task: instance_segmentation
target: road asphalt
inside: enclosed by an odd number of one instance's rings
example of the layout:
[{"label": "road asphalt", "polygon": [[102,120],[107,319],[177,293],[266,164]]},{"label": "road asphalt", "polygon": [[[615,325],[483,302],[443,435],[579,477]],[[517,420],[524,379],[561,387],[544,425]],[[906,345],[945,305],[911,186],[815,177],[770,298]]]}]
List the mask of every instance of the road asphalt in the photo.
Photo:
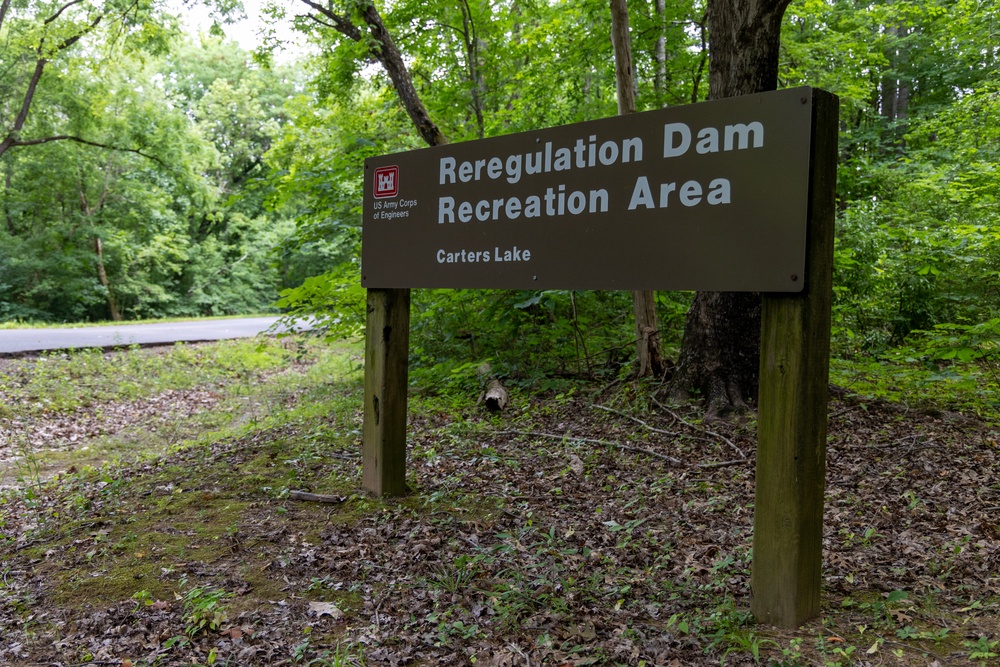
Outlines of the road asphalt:
[{"label": "road asphalt", "polygon": [[111,348],[120,346],[166,344],[183,341],[190,342],[252,337],[264,331],[275,333],[287,330],[282,326],[274,326],[279,317],[258,317],[203,320],[199,321],[118,325],[72,328],[14,329],[0,330],[0,356],[25,353],[83,348]]}]

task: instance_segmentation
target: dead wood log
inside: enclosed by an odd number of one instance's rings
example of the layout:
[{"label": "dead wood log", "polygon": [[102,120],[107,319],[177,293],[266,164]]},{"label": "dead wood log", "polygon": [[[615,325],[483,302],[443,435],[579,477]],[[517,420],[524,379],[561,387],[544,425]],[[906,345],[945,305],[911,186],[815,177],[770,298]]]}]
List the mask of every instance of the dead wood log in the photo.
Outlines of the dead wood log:
[{"label": "dead wood log", "polygon": [[323,494],[318,494],[296,490],[289,491],[289,499],[296,500],[314,502],[338,504],[346,501],[347,497]]},{"label": "dead wood log", "polygon": [[484,363],[478,368],[477,373],[484,384],[484,387],[477,403],[484,403],[488,411],[492,413],[503,410],[509,404],[509,396],[507,391],[501,382],[496,377],[492,375],[492,370],[490,364]]}]

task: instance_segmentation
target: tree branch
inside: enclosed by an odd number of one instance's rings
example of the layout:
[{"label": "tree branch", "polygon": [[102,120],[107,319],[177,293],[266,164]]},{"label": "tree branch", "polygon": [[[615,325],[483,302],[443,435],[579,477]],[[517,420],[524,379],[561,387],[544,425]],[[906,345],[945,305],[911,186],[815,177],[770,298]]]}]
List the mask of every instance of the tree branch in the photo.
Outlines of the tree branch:
[{"label": "tree branch", "polygon": [[84,0],[72,0],[58,9],[55,14],[52,15],[43,21],[43,25],[47,26],[48,25],[56,21],[61,16],[64,11],[77,4],[80,4]]},{"label": "tree branch", "polygon": [[74,135],[56,135],[52,136],[28,140],[21,140],[11,139],[8,148],[37,145],[59,141],[70,141],[94,147],[122,152],[134,153],[142,157],[153,161],[163,166],[168,166],[164,161],[157,157],[147,153],[139,149],[121,147],[88,140]]},{"label": "tree branch", "polygon": [[709,435],[719,439],[726,443],[732,449],[741,456],[741,460],[745,461],[748,457],[743,451],[730,440],[724,436],[708,429],[698,426],[684,419],[654,398],[652,401],[657,407],[671,415],[675,419],[686,425],[690,428],[697,431],[701,431]]},{"label": "tree branch", "polygon": [[[103,19],[104,15],[98,15],[89,25],[80,32],[71,37],[67,38],[56,47],[57,52],[62,51],[73,45],[84,36],[92,31],[100,24]],[[38,52],[41,56],[41,51],[44,41],[42,45],[40,43]]]},{"label": "tree branch", "polygon": [[[0,156],[13,147],[19,145],[27,145],[16,138],[24,126],[40,80],[48,60],[43,54],[44,44],[44,38],[35,50],[38,56],[35,67],[30,79],[18,114],[10,131],[0,144]],[[56,48],[56,53],[71,46],[86,34],[95,29],[104,16],[100,15],[88,26],[77,34],[64,40]],[[82,0],[75,0],[59,10],[56,15],[46,20],[46,25],[54,20],[64,9]]]},{"label": "tree branch", "polygon": [[[369,47],[369,52],[379,61],[390,78],[400,100],[422,138],[431,146],[442,145],[449,142],[431,119],[416,90],[399,50],[384,24],[373,3],[365,2],[360,9],[364,20],[374,41]],[[333,28],[355,42],[361,42],[363,38],[361,31],[351,21],[348,17],[340,15],[312,0],[300,0],[305,4],[333,22]]]},{"label": "tree branch", "polygon": [[336,26],[323,20],[314,14],[306,14],[305,17],[314,22],[320,25],[330,29],[337,30]]},{"label": "tree branch", "polygon": [[333,28],[355,42],[360,42],[362,38],[361,32],[347,17],[336,14],[330,9],[310,0],[300,0],[305,4],[329,19],[333,22]]},{"label": "tree branch", "polygon": [[605,406],[597,404],[592,404],[591,407],[624,417],[633,421],[653,432],[672,437],[681,437],[681,435],[675,432],[669,431],[655,427],[640,419],[634,416],[618,410]]},{"label": "tree branch", "polygon": [[22,104],[11,131],[0,145],[0,156],[15,143],[14,135],[21,131],[25,122],[37,88],[38,83],[44,71],[44,68],[48,61],[43,58],[39,58],[36,62],[35,70],[30,79],[23,99]]},{"label": "tree branch", "polygon": [[0,4],[0,28],[2,28],[5,19],[11,3],[11,0],[3,0],[2,4]]}]

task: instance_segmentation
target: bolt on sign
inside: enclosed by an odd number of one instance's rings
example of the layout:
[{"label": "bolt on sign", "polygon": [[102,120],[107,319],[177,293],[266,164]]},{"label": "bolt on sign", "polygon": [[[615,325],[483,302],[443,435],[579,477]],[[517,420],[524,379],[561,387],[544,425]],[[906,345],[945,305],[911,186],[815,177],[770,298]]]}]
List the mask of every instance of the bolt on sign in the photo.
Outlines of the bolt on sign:
[{"label": "bolt on sign", "polygon": [[796,292],[803,288],[813,88],[805,87],[708,102],[372,158],[366,161],[362,257],[362,285],[369,288],[631,289]]}]

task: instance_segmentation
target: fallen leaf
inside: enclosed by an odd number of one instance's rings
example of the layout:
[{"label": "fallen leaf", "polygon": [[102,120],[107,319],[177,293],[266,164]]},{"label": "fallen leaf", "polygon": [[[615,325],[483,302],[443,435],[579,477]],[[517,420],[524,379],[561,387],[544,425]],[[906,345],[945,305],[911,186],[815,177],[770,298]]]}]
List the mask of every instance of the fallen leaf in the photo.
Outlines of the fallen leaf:
[{"label": "fallen leaf", "polygon": [[328,602],[313,602],[309,602],[309,608],[310,612],[316,614],[317,617],[329,616],[335,620],[342,618],[345,614],[334,603]]},{"label": "fallen leaf", "polygon": [[911,616],[899,610],[890,610],[889,612],[891,616],[895,618],[897,621],[905,623],[911,622],[913,620]]}]

